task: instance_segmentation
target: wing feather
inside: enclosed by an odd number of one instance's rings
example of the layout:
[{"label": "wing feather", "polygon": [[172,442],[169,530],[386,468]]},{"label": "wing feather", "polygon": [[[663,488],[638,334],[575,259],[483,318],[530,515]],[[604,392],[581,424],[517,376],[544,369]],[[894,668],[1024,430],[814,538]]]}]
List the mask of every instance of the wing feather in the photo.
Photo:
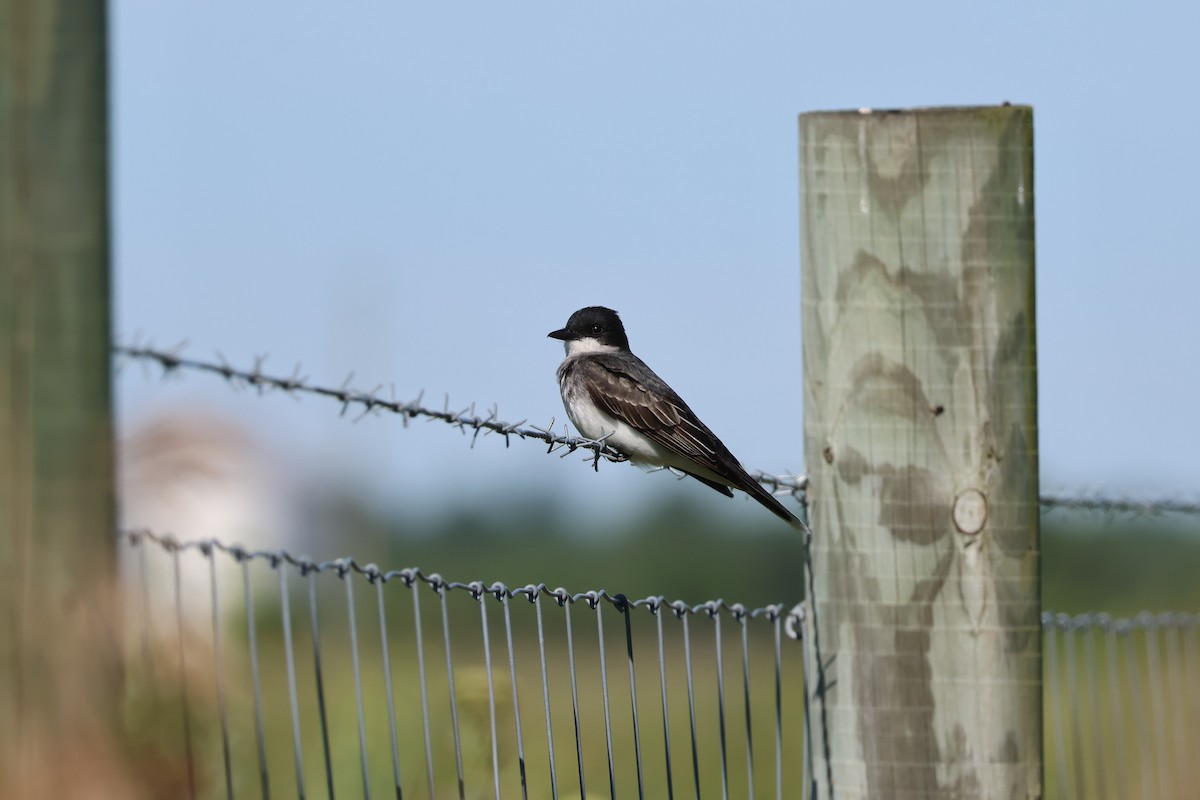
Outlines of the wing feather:
[{"label": "wing feather", "polygon": [[678,455],[696,462],[719,474],[727,472],[723,462],[732,461],[732,456],[722,443],[698,418],[678,395],[646,366],[644,371],[655,379],[640,381],[629,375],[618,361],[600,356],[592,356],[577,363],[574,368],[584,371],[592,400],[607,413],[640,431],[657,444]]},{"label": "wing feather", "polygon": [[[724,444],[698,418],[676,392],[635,356],[626,352],[618,358],[602,353],[591,354],[572,363],[569,369],[581,371],[593,402],[611,416],[626,423],[669,451],[707,469],[733,486],[746,492],[771,511],[795,527],[802,527],[801,521],[748,474]],[[685,468],[685,472],[722,494],[733,496],[728,487]],[[629,357],[635,360],[638,377],[630,375],[625,362]]]}]

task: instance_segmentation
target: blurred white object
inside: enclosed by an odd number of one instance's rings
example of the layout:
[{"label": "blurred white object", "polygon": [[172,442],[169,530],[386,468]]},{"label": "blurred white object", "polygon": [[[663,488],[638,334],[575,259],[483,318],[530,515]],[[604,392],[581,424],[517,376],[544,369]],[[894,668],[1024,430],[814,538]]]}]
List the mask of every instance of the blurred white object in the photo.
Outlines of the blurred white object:
[{"label": "blurred white object", "polygon": [[[285,515],[279,468],[255,438],[230,420],[207,410],[184,408],[161,411],[135,424],[118,442],[119,522],[122,529],[143,529],[184,542],[214,539],[226,545],[238,544],[247,549],[277,549],[285,546]],[[177,627],[175,571],[172,554],[149,540],[139,547],[121,546],[121,564],[128,618],[139,625],[144,619],[158,635],[174,634]],[[196,633],[211,625],[212,578],[209,559],[193,548],[179,554],[181,610],[185,627]],[[244,606],[242,567],[227,553],[215,551],[218,608],[223,616]]]}]

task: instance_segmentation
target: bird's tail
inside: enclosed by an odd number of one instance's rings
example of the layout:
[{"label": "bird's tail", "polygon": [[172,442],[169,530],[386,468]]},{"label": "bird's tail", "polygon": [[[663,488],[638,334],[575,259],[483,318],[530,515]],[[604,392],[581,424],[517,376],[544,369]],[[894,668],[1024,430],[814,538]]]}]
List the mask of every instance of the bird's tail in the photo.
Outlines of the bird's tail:
[{"label": "bird's tail", "polygon": [[766,508],[798,530],[803,531],[805,526],[802,521],[779,501],[775,496],[749,475],[745,473],[743,483],[739,487]]}]

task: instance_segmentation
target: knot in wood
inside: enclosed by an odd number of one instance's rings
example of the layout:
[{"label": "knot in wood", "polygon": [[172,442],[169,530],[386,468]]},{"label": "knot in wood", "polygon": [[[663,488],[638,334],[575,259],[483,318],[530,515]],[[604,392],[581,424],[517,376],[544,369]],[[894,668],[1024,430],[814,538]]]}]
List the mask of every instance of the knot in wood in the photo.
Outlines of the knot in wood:
[{"label": "knot in wood", "polygon": [[955,499],[952,514],[955,525],[961,533],[969,535],[977,534],[983,527],[986,521],[988,513],[988,507],[986,498],[982,492],[974,488],[969,488],[959,493]]}]

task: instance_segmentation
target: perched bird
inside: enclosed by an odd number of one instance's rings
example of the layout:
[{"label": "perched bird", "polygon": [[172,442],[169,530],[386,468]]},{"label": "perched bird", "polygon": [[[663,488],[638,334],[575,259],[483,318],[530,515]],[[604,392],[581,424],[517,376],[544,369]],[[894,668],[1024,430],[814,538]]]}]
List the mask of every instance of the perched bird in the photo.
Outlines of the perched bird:
[{"label": "perched bird", "polygon": [[670,468],[686,473],[722,494],[733,497],[730,487],[741,489],[778,516],[799,529],[802,522],[747,473],[735,457],[668,384],[631,351],[625,329],[615,310],[594,305],[572,313],[565,327],[547,335],[565,342],[566,357],[556,371],[566,413],[582,435],[595,440],[601,439],[634,462],[645,466]]}]

